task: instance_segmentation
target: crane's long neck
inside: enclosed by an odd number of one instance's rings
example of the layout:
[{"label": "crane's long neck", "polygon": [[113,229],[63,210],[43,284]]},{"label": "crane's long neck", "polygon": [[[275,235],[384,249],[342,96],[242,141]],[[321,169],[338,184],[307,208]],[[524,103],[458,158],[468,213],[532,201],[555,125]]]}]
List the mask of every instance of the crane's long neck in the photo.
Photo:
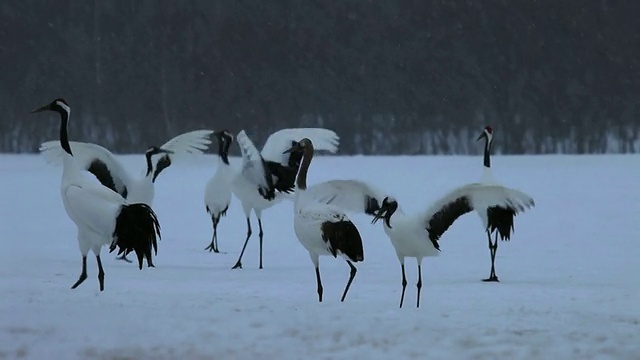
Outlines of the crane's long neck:
[{"label": "crane's long neck", "polygon": [[152,154],[150,153],[145,153],[146,160],[147,166],[147,170],[145,176],[145,177],[149,177],[150,176],[153,169],[152,158],[151,160]]},{"label": "crane's long neck", "polygon": [[220,139],[219,142],[219,146],[218,153],[219,157],[221,160],[225,165],[229,165],[228,152],[231,142],[229,141],[224,140]]},{"label": "crane's long neck", "polygon": [[68,135],[68,131],[69,111],[60,111],[59,113],[61,118],[60,127],[60,140],[61,146],[69,155],[73,156],[70,145]]},{"label": "crane's long neck", "polygon": [[491,143],[488,137],[485,138],[484,158],[484,167],[488,169],[491,167],[490,160],[490,155]]},{"label": "crane's long neck", "polygon": [[307,189],[306,179],[309,166],[313,157],[314,150],[312,145],[308,144],[304,149],[303,157],[297,177],[296,184],[298,189],[303,191]]}]

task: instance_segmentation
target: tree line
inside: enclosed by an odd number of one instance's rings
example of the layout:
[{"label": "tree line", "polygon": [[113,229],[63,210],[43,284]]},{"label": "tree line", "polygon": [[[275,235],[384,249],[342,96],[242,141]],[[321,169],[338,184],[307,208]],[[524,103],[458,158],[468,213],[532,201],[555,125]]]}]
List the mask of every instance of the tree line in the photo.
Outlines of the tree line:
[{"label": "tree line", "polygon": [[57,123],[29,114],[30,109],[62,96],[73,108],[70,130],[72,140],[95,142],[119,153],[138,153],[153,144],[158,145],[183,132],[199,128],[245,130],[260,145],[272,131],[286,127],[328,127],[341,135],[341,154],[466,154],[480,151],[473,141],[487,123],[495,127],[495,150],[504,153],[630,153],[640,151],[640,30],[636,17],[640,12],[640,2],[604,0],[473,1],[469,0],[337,1],[301,0],[261,1],[239,0],[124,1],[106,0],[5,0],[0,7],[0,96],[3,107],[1,152],[34,152],[41,142],[57,138]]}]

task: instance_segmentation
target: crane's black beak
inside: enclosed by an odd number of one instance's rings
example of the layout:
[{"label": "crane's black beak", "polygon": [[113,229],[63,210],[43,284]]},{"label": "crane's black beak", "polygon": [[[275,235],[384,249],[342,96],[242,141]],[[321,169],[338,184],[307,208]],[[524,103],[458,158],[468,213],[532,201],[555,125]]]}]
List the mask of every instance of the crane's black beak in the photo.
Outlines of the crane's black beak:
[{"label": "crane's black beak", "polygon": [[371,224],[375,224],[376,222],[382,218],[383,211],[382,210],[378,210],[374,215],[374,217],[371,223]]},{"label": "crane's black beak", "polygon": [[379,220],[384,218],[385,215],[387,211],[385,210],[387,209],[380,208],[375,214],[373,219],[371,223],[374,224]]},{"label": "crane's black beak", "polygon": [[161,148],[159,148],[158,151],[158,153],[160,153],[173,154],[174,152],[174,151]]},{"label": "crane's black beak", "polygon": [[386,207],[382,207],[375,213],[373,221],[372,219],[372,224],[375,224],[378,220],[382,219],[389,228],[393,228],[390,224],[390,217],[387,217],[388,213],[388,209],[384,208]]},{"label": "crane's black beak", "polygon": [[31,111],[31,113],[36,113],[45,111],[50,110],[51,110],[51,104],[47,104]]},{"label": "crane's black beak", "polygon": [[287,154],[292,152],[293,151],[295,147],[292,147],[288,149],[283,152],[283,154]]},{"label": "crane's black beak", "polygon": [[483,131],[481,135],[478,137],[476,141],[479,141],[487,136],[485,132]]}]

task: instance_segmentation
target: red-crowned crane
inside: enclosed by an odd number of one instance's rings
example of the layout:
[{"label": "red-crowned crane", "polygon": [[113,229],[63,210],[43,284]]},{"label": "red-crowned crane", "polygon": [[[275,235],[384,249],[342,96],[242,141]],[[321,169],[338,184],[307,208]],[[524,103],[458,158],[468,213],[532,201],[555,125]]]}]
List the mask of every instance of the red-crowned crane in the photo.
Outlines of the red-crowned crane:
[{"label": "red-crowned crane", "polygon": [[358,230],[341,208],[316,201],[313,197],[306,194],[307,186],[306,180],[309,167],[313,158],[314,148],[312,140],[305,138],[295,144],[286,152],[301,151],[303,155],[296,181],[296,187],[294,205],[294,231],[299,241],[308,252],[315,269],[317,286],[318,301],[322,303],[323,289],[319,268],[319,256],[325,256],[342,257],[350,267],[350,275],[342,296],[341,301],[344,301],[348,291],[357,271],[352,262],[364,261],[364,254],[362,240]]},{"label": "red-crowned crane", "polygon": [[76,161],[69,143],[67,130],[71,109],[64,99],[60,98],[32,111],[34,112],[53,111],[60,115],[60,146],[64,150],[61,189],[61,195],[66,212],[77,227],[77,238],[82,256],[82,271],[80,277],[72,287],[73,290],[87,278],[87,256],[89,249],[95,254],[98,267],[98,276],[100,291],[104,291],[104,272],[100,256],[102,246],[110,244],[110,252],[119,247],[119,253],[127,253],[134,250],[138,258],[139,268],[142,269],[142,259],[146,258],[149,263],[152,257],[152,249],[157,252],[157,241],[160,237],[160,227],[156,216],[152,209],[147,204],[139,203],[130,203],[116,192],[85,177],[83,167]]},{"label": "red-crowned crane", "polygon": [[215,175],[208,181],[205,188],[204,197],[205,208],[211,219],[213,227],[213,233],[210,245],[205,248],[205,250],[213,251],[219,253],[217,233],[217,228],[221,218],[226,215],[228,209],[231,202],[232,194],[232,190],[231,177],[233,174],[228,155],[229,148],[233,140],[233,136],[227,129],[219,132],[215,132],[214,135],[218,140],[219,145],[218,154],[218,162]]},{"label": "red-crowned crane", "polygon": [[262,254],[263,232],[261,220],[262,211],[266,210],[284,199],[291,200],[290,193],[294,191],[295,186],[294,182],[302,154],[296,150],[286,154],[282,154],[300,139],[305,137],[311,139],[316,145],[316,149],[334,153],[338,150],[339,136],[333,131],[321,128],[294,128],[280,130],[270,135],[264,145],[262,151],[258,151],[243,129],[237,136],[236,141],[240,148],[242,156],[242,165],[232,178],[232,189],[235,196],[240,200],[247,221],[247,235],[239,257],[232,269],[242,268],[242,258],[249,239],[252,233],[250,219],[252,209],[258,219],[260,253],[259,268],[262,269]]},{"label": "red-crowned crane", "polygon": [[[97,144],[71,141],[70,145],[76,161],[81,167],[94,175],[101,184],[118,193],[130,203],[143,203],[152,207],[155,194],[155,182],[160,173],[169,166],[181,156],[187,154],[199,154],[206,150],[211,142],[209,137],[213,130],[195,130],[174,137],[161,146],[150,146],[145,153],[146,167],[142,177],[137,177],[130,174],[116,156],[107,149]],[[40,152],[49,163],[58,164],[62,163],[66,153],[58,141],[48,141],[40,145]],[[126,258],[126,253],[116,259],[132,262]],[[152,156],[162,154],[156,162],[152,162]],[[152,262],[148,262],[148,266],[153,266]]]}]

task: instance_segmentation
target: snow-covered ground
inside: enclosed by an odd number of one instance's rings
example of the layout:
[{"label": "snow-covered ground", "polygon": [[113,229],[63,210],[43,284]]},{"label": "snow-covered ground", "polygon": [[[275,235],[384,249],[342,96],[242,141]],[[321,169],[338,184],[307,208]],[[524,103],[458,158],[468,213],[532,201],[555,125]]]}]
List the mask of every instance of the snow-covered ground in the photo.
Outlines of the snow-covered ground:
[{"label": "snow-covered ground", "polygon": [[[349,273],[345,261],[321,257],[321,271],[325,287],[323,303],[318,303],[313,267],[305,250],[297,241],[293,232],[291,203],[281,203],[264,213],[265,249],[263,270],[258,270],[257,222],[243,261],[244,269],[232,270],[245,236],[245,220],[236,197],[219,228],[219,246],[225,255],[203,251],[210,241],[211,224],[203,205],[203,190],[217,163],[212,155],[194,157],[165,171],[158,180],[155,207],[163,229],[155,268],[142,268],[116,260],[114,254],[102,253],[106,272],[105,291],[99,293],[95,258],[89,257],[89,278],[76,290],[69,289],[80,273],[81,263],[74,224],[66,217],[59,194],[61,168],[46,164],[41,157],[28,155],[0,155],[0,235],[0,358],[53,359],[318,359],[498,359],[640,359],[640,156],[493,156],[494,175],[503,183],[529,193],[536,201],[535,209],[517,217],[512,242],[499,244],[496,263],[500,283],[480,282],[490,271],[489,250],[477,215],[466,214],[441,238],[441,256],[424,260],[421,308],[415,309],[416,261],[407,259],[408,285],[404,308],[398,309],[401,287],[400,265],[380,223],[373,225],[365,215],[352,216],[364,239],[365,258],[344,304],[339,301]],[[421,209],[446,191],[481,177],[481,156],[468,157],[318,157],[310,167],[309,185],[332,178],[365,178],[396,196],[407,213]],[[144,169],[143,155],[120,157],[136,174]]]}]

